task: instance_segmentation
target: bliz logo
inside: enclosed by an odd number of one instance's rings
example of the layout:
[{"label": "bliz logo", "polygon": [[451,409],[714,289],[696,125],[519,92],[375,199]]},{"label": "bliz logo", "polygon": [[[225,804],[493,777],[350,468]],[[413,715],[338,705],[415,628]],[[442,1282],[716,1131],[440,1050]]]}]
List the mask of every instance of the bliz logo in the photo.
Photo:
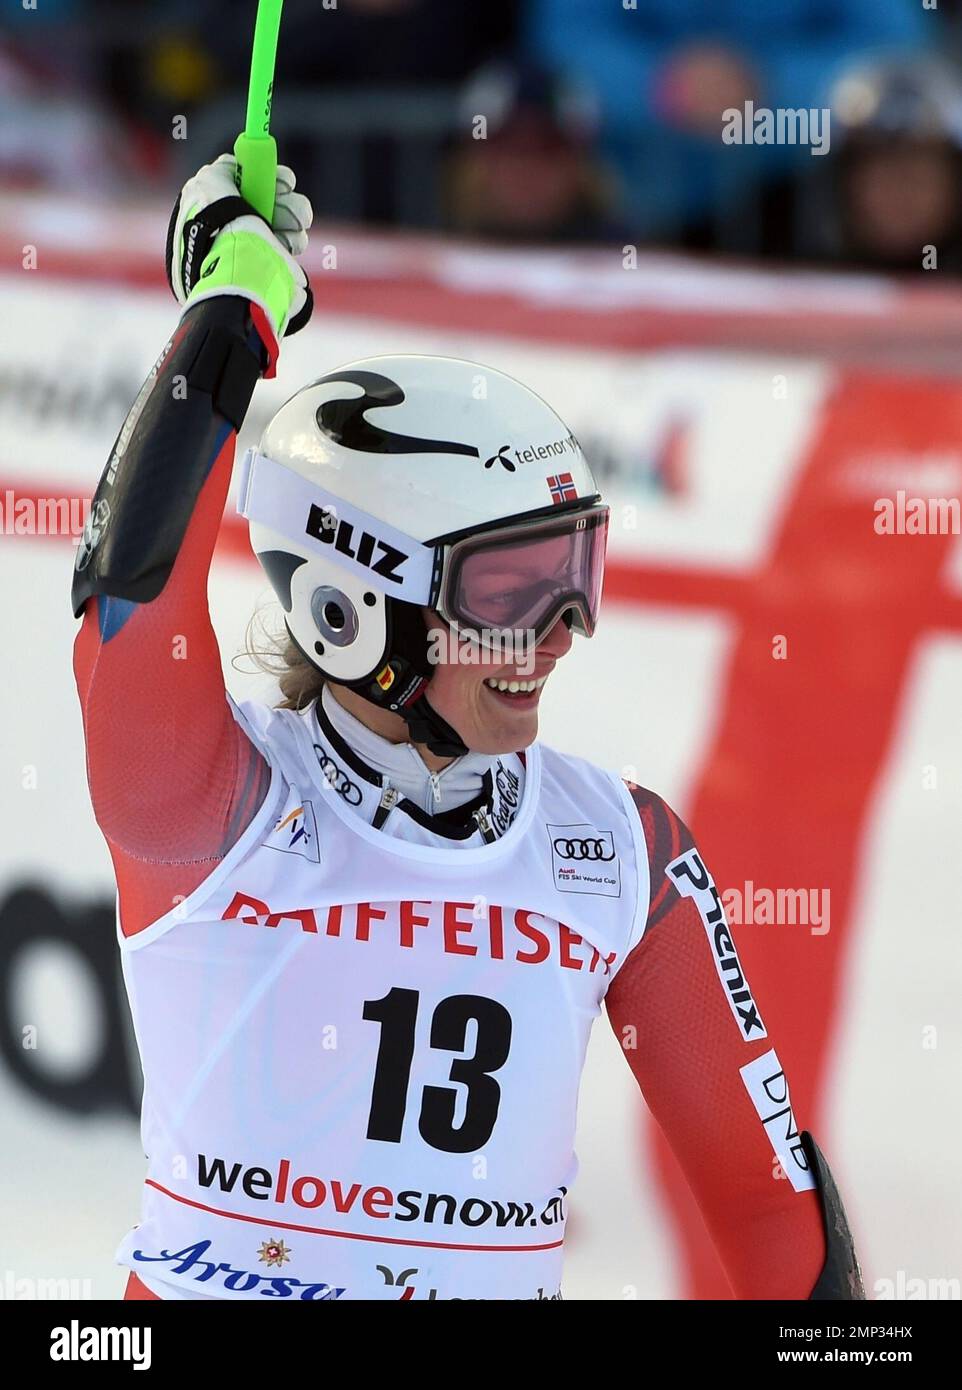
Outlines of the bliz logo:
[{"label": "bliz logo", "polygon": [[[397,572],[397,567],[411,558],[403,551],[362,530],[354,548],[354,525],[343,518],[339,520],[332,509],[312,504],[310,510],[306,527],[306,534],[323,543],[333,545],[334,549],[356,563],[397,584],[403,584],[404,576]],[[376,548],[380,553],[375,557]]]},{"label": "bliz logo", "polygon": [[740,1074],[780,1164],[796,1192],[804,1191],[816,1187],[816,1180],[808,1165],[808,1161],[792,1111],[787,1080],[774,1048],[740,1069]]},{"label": "bliz logo", "polygon": [[680,896],[693,899],[703,922],[711,947],[715,967],[744,1040],[751,1042],[768,1036],[744,975],[716,887],[697,850],[693,848],[666,866],[666,874],[672,879]]}]

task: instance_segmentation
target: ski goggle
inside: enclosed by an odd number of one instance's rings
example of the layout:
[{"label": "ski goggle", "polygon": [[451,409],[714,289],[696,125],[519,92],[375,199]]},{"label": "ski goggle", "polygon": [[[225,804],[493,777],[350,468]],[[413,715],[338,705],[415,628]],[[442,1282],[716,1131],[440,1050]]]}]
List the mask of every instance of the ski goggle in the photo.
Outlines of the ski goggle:
[{"label": "ski goggle", "polygon": [[528,647],[535,646],[545,638],[562,614],[571,614],[571,627],[590,637],[595,630],[601,598],[609,509],[598,501],[585,509],[504,525],[464,537],[445,546],[439,593],[432,606],[446,622],[463,630],[484,646],[501,645],[509,634]]},{"label": "ski goggle", "polygon": [[444,621],[484,647],[500,651],[509,637],[514,646],[529,650],[543,640],[562,614],[571,614],[571,626],[588,637],[594,633],[601,599],[609,508],[598,499],[580,499],[574,508],[563,504],[541,515],[500,522],[485,528],[421,543],[255,449],[248,449],[240,473],[237,510],[251,521],[290,539],[300,549],[334,560],[364,583],[390,597],[434,609]]}]

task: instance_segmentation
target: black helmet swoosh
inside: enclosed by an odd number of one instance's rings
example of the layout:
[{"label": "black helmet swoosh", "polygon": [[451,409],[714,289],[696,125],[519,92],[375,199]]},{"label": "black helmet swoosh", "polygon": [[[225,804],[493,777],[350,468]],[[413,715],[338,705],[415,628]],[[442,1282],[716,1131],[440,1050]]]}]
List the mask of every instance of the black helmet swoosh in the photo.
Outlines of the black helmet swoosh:
[{"label": "black helmet swoosh", "polygon": [[476,458],[480,456],[477,448],[463,443],[414,437],[391,432],[369,422],[364,413],[371,408],[399,405],[405,400],[405,393],[397,383],[382,375],[366,371],[342,371],[320,378],[314,385],[342,382],[360,386],[365,393],[360,397],[330,400],[323,403],[316,412],[317,427],[336,443],[348,449],[381,454],[452,453]]}]

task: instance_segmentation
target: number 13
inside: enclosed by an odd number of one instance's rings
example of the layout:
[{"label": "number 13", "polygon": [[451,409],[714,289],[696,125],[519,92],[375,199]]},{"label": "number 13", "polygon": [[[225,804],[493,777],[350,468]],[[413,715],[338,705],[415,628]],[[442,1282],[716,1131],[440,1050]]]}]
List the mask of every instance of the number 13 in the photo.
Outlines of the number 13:
[{"label": "number 13", "polygon": [[[433,1148],[452,1153],[467,1153],[482,1147],[489,1139],[497,1119],[502,1089],[491,1074],[505,1064],[510,1048],[512,1025],[510,1014],[499,1002],[482,996],[454,995],[439,1002],[431,1020],[430,1047],[453,1052],[464,1051],[469,1022],[477,1023],[477,1041],[473,1057],[454,1059],[448,1078],[467,1087],[467,1106],[462,1124],[455,1129],[454,1116],[459,1092],[455,1087],[424,1086],[418,1125],[421,1136]],[[364,1002],[363,1018],[382,1025],[366,1138],[397,1143],[401,1141],[414,1049],[419,992],[395,987],[381,999]]]}]

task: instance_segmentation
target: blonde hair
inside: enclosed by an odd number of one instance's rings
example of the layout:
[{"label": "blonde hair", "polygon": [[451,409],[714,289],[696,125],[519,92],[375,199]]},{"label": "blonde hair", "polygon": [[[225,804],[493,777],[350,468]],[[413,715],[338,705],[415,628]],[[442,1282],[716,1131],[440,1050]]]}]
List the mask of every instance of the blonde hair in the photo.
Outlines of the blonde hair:
[{"label": "blonde hair", "polygon": [[242,655],[248,658],[257,670],[276,679],[283,697],[274,707],[295,710],[304,709],[320,696],[325,682],[322,674],[304,655],[284,627],[279,631],[270,631],[264,618],[265,608],[254,609],[247,626],[245,645]]}]

